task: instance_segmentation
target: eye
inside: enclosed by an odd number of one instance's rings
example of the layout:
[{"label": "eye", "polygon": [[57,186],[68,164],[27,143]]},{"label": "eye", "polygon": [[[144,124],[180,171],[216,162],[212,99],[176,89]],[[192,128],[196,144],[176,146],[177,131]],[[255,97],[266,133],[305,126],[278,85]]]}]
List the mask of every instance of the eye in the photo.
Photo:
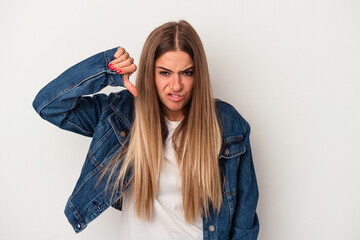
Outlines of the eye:
[{"label": "eye", "polygon": [[192,76],[193,75],[193,71],[186,71],[182,73],[184,74],[182,75],[188,76]]},{"label": "eye", "polygon": [[161,70],[160,75],[164,76],[168,76],[169,74],[170,73],[166,71],[162,71]]}]

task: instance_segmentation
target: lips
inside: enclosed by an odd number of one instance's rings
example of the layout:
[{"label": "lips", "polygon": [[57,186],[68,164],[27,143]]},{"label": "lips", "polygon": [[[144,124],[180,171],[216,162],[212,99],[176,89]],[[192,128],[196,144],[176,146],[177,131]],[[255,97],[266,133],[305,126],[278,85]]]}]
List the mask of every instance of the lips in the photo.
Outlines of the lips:
[{"label": "lips", "polygon": [[173,101],[177,102],[182,100],[184,97],[184,95],[173,93],[168,93],[167,95],[170,100]]}]

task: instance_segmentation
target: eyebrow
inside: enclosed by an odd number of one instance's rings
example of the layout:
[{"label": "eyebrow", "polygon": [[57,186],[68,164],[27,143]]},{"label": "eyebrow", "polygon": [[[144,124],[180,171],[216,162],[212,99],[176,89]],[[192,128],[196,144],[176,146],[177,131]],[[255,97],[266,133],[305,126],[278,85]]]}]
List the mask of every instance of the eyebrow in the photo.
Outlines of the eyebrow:
[{"label": "eyebrow", "polygon": [[[173,72],[171,70],[160,66],[155,68],[159,68],[169,72]],[[190,70],[194,68],[194,66],[192,66],[186,69],[181,71],[181,72],[185,72]]]}]

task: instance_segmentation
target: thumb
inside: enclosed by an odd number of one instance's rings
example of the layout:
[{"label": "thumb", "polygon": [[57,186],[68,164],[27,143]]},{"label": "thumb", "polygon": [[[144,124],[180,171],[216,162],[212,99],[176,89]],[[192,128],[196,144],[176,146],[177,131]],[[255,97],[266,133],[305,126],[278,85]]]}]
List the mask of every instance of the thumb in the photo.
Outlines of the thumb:
[{"label": "thumb", "polygon": [[138,92],[136,87],[129,81],[129,75],[127,74],[123,74],[124,85],[126,89],[127,89],[135,96],[133,97],[137,97],[138,96]]}]

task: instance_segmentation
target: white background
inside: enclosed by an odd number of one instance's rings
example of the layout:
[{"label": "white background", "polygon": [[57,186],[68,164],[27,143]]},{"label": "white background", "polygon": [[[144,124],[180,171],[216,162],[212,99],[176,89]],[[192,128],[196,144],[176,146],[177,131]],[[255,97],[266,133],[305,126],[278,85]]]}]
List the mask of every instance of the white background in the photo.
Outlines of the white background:
[{"label": "white background", "polygon": [[6,1],[0,0],[0,80],[1,137],[0,152],[0,240],[20,239],[52,240],[65,239],[121,239],[121,234],[117,229],[119,212],[111,207],[79,234],[74,233],[63,212],[67,200],[76,182],[91,139],[61,130],[42,120],[32,108],[32,102],[37,92],[46,84],[72,65],[98,52],[121,45],[138,61],[143,44],[148,34],[156,27],[170,20],[184,19],[190,22],[198,32],[206,49],[215,96],[234,105],[250,124],[252,128],[251,140],[260,193],[258,208],[260,227],[259,240],[345,239],[350,240],[360,239],[360,110],[360,2],[356,0],[279,0],[187,1],[154,0],[150,1],[119,0],[115,1]]}]

